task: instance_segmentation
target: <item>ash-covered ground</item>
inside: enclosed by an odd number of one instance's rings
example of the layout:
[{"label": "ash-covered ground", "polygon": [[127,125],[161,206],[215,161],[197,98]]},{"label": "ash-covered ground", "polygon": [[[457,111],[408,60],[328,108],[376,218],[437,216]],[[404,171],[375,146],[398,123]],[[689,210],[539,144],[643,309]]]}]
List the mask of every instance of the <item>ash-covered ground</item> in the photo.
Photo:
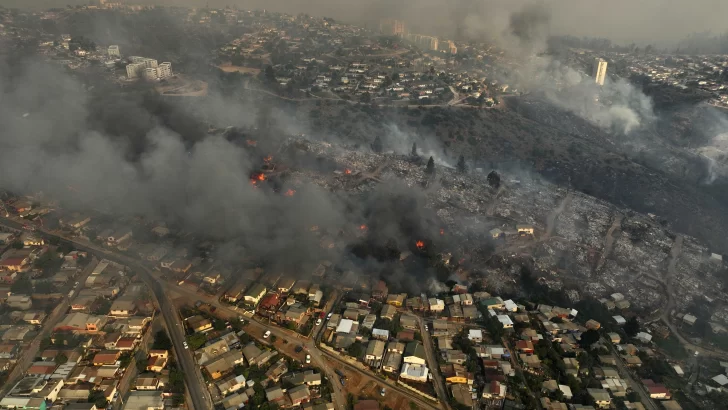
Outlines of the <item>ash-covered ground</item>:
[{"label": "ash-covered ground", "polygon": [[[413,243],[421,239],[428,241],[431,251],[448,256],[447,260],[457,264],[456,279],[466,281],[483,280],[491,288],[514,294],[523,292],[520,282],[520,266],[527,264],[533,267],[538,277],[551,288],[569,290],[568,294],[600,298],[621,292],[634,308],[650,313],[664,305],[669,285],[675,296],[675,308],[680,311],[696,296],[722,297],[722,264],[710,258],[708,248],[691,237],[684,237],[672,273],[669,268],[671,253],[678,236],[665,221],[657,217],[619,208],[602,200],[546,182],[542,178],[501,172],[501,185],[499,189],[489,186],[486,176],[490,170],[471,170],[464,174],[452,169],[437,165],[434,179],[426,173],[425,159],[388,153],[379,154],[359,151],[332,144],[301,140],[290,140],[287,150],[315,157],[329,164],[327,168],[290,168],[288,176],[291,185],[310,181],[328,190],[366,198],[381,184],[400,184],[423,193],[424,207],[438,215],[429,231],[433,237],[411,239]],[[516,234],[516,225],[530,224],[536,229],[533,236]],[[490,230],[499,227],[505,234],[505,239],[493,240]]]}]

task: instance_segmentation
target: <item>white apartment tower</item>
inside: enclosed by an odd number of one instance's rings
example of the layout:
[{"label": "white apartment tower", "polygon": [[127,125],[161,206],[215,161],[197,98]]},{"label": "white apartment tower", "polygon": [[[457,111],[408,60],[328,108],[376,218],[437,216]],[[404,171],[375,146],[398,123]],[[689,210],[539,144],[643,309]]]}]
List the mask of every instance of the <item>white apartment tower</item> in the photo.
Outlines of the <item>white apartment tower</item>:
[{"label": "white apartment tower", "polygon": [[126,65],[127,77],[130,79],[137,78],[144,72],[145,68],[146,68],[144,63],[134,63]]},{"label": "white apartment tower", "polygon": [[157,71],[157,76],[159,79],[163,79],[171,77],[172,75],[171,63],[169,62],[163,62],[158,66]]},{"label": "white apartment tower", "polygon": [[593,76],[595,81],[598,85],[603,86],[606,78],[607,68],[608,62],[601,58],[596,58],[594,62],[593,71]]},{"label": "white apartment tower", "polygon": [[119,46],[117,45],[110,45],[108,48],[108,56],[111,58],[118,58],[121,56],[120,53]]}]

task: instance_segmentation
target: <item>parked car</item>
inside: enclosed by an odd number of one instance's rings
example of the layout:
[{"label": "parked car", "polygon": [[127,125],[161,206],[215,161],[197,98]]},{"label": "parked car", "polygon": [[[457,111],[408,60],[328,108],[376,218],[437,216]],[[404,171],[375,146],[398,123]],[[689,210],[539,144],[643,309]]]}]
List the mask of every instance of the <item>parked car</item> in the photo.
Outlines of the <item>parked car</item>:
[{"label": "parked car", "polygon": [[386,393],[386,389],[384,388],[382,388],[380,392],[380,394],[383,398],[384,397]]},{"label": "parked car", "polygon": [[185,341],[183,343],[185,349],[189,349],[188,343]]},{"label": "parked car", "polygon": [[331,311],[327,316],[327,320],[330,320],[333,314]]},{"label": "parked car", "polygon": [[297,353],[301,353],[299,352],[303,351],[303,347],[301,345],[297,345],[299,346],[296,346],[295,351]]},{"label": "parked car", "polygon": [[305,362],[306,364],[310,364],[311,362],[311,357],[308,353],[305,358]]},{"label": "parked car", "polygon": [[322,321],[322,320],[320,317],[319,319],[317,319],[316,323],[317,327],[319,325],[321,325]]},{"label": "parked car", "polygon": [[264,339],[266,339],[271,335],[271,331],[269,330],[265,332],[263,336]]}]

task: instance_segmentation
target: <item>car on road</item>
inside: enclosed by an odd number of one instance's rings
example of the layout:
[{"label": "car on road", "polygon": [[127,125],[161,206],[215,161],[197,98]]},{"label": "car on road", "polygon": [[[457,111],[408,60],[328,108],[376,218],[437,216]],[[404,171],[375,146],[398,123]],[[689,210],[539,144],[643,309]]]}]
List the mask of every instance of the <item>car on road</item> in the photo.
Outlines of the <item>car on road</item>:
[{"label": "car on road", "polygon": [[310,364],[311,362],[311,357],[308,353],[305,358],[305,362],[306,364]]},{"label": "car on road", "polygon": [[342,386],[345,386],[345,380],[344,378],[340,378],[340,382]]},{"label": "car on road", "polygon": [[263,336],[264,339],[269,339],[267,338],[271,335],[271,331],[269,330],[265,332]]},{"label": "car on road", "polygon": [[327,320],[330,320],[333,314],[333,312],[329,312],[331,313],[328,313],[327,318]]},{"label": "car on road", "polygon": [[424,326],[425,331],[429,331],[428,325],[426,323]]},{"label": "car on road", "polygon": [[183,343],[185,349],[189,349],[188,343],[185,341]]},{"label": "car on road", "polygon": [[321,325],[322,321],[322,320],[320,317],[318,320],[317,318],[316,324],[317,326]]},{"label": "car on road", "polygon": [[386,389],[384,388],[382,388],[380,392],[380,394],[383,398],[384,397],[386,393]]},{"label": "car on road", "polygon": [[296,353],[301,353],[299,352],[303,351],[303,346],[299,345],[294,349]]}]

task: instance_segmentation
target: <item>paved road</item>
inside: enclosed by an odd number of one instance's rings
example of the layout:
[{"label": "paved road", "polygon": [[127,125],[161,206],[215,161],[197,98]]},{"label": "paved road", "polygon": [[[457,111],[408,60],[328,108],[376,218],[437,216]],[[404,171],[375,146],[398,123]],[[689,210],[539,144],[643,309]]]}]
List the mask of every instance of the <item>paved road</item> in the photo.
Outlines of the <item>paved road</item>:
[{"label": "paved road", "polygon": [[[255,318],[250,318],[248,326],[254,327],[259,329],[261,334],[268,330],[273,335],[282,340],[287,340],[293,343],[302,345],[311,356],[311,360],[313,365],[323,370],[326,376],[331,380],[334,391],[333,396],[334,403],[336,408],[343,409],[346,407],[346,396],[342,390],[337,376],[331,368],[327,365],[315,343],[315,338],[311,339],[303,336],[293,331],[268,324],[260,322]],[[188,297],[190,301],[200,300],[216,307],[216,313],[223,313],[228,316],[235,317],[240,316],[241,312],[221,302],[214,296],[207,294],[201,294],[181,286],[172,285],[169,281],[162,284],[173,287],[172,292]],[[319,326],[315,326],[312,331],[312,335],[317,336],[326,323]],[[336,296],[334,296],[323,309],[327,312],[333,307],[333,303]],[[261,342],[265,344],[269,344],[269,340],[263,339]]]},{"label": "paved road", "polygon": [[651,399],[643,384],[635,380],[632,376],[630,370],[626,368],[621,355],[616,350],[613,344],[602,336],[601,340],[604,345],[609,347],[616,360],[615,360],[621,376],[625,377],[630,386],[633,391],[637,392],[640,396],[642,404],[653,410],[658,410],[656,403]]},{"label": "paved road", "polygon": [[437,395],[441,402],[442,406],[446,409],[450,409],[447,390],[440,371],[437,358],[434,350],[434,346],[429,331],[425,330],[425,320],[419,316],[416,316],[422,337],[422,340],[426,355],[427,361],[429,363],[430,371],[434,380],[434,384]]},{"label": "paved road", "polygon": [[[351,371],[357,372],[367,379],[386,386],[390,389],[398,392],[417,404],[422,409],[435,409],[440,410],[440,407],[405,389],[391,381],[382,379],[368,371],[364,371],[348,363],[335,355],[320,349],[316,344],[316,338],[306,338],[295,332],[252,319],[249,325],[265,330],[270,330],[272,335],[289,340],[299,340],[311,355],[313,364],[323,369],[331,380],[336,394],[344,403],[344,407],[337,404],[336,409],[345,407],[345,394],[340,391],[341,387],[336,385],[339,378],[323,360],[324,356],[341,364]],[[180,286],[174,287],[174,292],[187,296],[194,300],[200,300],[216,307],[216,312],[224,312],[229,315],[240,315],[240,312],[221,302],[213,296],[198,293]],[[314,335],[324,327],[326,323],[314,330]]]},{"label": "paved road", "polygon": [[[102,256],[106,259],[128,266],[136,271],[153,292],[156,298],[167,327],[171,341],[172,341],[178,364],[183,372],[189,393],[192,400],[191,407],[200,410],[212,409],[212,402],[201,374],[200,370],[195,364],[189,351],[183,347],[184,331],[180,319],[159,283],[154,279],[150,270],[135,259],[101,248],[96,245],[74,238],[65,237],[57,233],[40,228],[35,229],[49,237],[55,237],[73,243],[77,249]],[[0,217],[1,223],[16,229],[22,229],[23,224],[9,218]]]}]

